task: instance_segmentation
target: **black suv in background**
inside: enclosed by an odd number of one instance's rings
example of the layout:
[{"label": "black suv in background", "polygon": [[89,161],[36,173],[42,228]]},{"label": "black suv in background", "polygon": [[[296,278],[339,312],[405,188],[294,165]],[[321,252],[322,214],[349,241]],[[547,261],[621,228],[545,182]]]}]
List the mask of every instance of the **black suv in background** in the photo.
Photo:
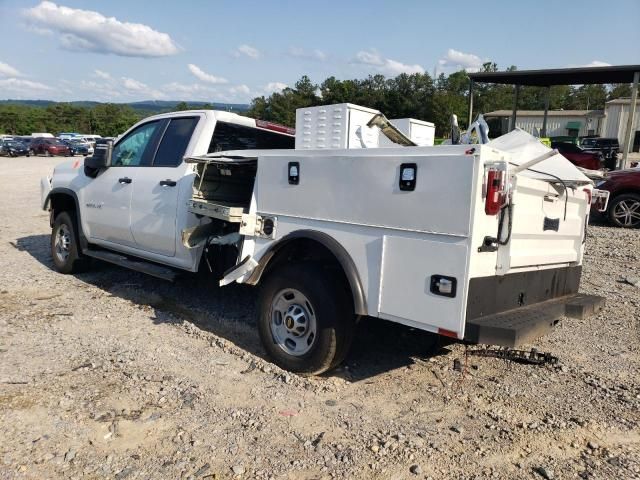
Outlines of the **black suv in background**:
[{"label": "black suv in background", "polygon": [[617,138],[588,137],[581,140],[580,146],[583,150],[593,152],[600,152],[604,158],[605,162],[604,163],[605,168],[612,170],[616,169],[617,156],[620,150],[619,143]]}]

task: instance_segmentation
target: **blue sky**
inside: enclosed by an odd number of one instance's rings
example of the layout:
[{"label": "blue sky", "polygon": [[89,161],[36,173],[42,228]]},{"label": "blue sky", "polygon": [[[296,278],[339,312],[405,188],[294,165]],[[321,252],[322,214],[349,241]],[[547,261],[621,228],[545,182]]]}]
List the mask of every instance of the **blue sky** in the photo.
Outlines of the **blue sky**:
[{"label": "blue sky", "polygon": [[578,1],[398,1],[361,0],[312,2],[274,1],[195,1],[65,0],[61,2],[0,0],[0,97],[63,100],[90,100],[124,102],[150,99],[193,100],[242,103],[292,84],[305,73],[318,83],[330,75],[340,78],[360,78],[379,72],[391,77],[403,72],[450,72],[465,68],[472,71],[485,61],[495,61],[501,68],[514,64],[520,69],[609,64],[640,64],[640,0]]}]

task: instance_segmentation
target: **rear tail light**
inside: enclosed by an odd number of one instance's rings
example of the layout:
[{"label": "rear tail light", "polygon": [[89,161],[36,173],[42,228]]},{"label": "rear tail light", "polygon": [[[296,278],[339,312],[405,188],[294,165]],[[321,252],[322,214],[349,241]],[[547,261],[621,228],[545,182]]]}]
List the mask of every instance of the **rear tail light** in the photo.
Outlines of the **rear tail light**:
[{"label": "rear tail light", "polygon": [[487,171],[485,209],[485,213],[488,215],[497,215],[504,204],[505,198],[505,172],[496,168],[489,168]]},{"label": "rear tail light", "polygon": [[592,201],[592,195],[591,190],[585,188],[583,190],[586,194],[588,205],[591,205]]}]

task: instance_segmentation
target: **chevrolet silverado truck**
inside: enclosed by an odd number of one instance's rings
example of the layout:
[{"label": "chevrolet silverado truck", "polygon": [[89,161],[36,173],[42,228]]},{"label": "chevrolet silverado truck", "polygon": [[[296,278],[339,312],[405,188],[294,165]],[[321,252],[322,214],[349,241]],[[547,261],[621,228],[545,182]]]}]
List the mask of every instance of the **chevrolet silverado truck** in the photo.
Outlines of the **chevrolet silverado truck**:
[{"label": "chevrolet silverado truck", "polygon": [[483,145],[409,146],[374,148],[379,128],[366,122],[368,113],[349,113],[349,104],[299,112],[297,133],[285,127],[224,112],[205,110],[161,114],[140,121],[115,141],[97,143],[94,156],[62,163],[41,184],[43,209],[50,211],[52,259],[56,270],[67,275],[88,268],[90,259],[98,259],[172,281],[178,273],[209,269],[221,286],[234,282],[259,286],[258,331],[266,351],[280,367],[303,374],[316,374],[332,368],[344,359],[358,323],[377,317],[466,342],[512,346],[531,341],[548,332],[564,316],[597,309],[602,300],[578,294],[593,183],[565,159],[524,132],[516,131]]}]

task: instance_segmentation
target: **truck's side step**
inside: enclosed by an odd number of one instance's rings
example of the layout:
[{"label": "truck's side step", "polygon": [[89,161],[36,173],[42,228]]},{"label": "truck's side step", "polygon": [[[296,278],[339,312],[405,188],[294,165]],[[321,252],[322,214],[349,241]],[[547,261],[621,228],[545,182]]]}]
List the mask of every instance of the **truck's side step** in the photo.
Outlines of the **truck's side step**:
[{"label": "truck's side step", "polygon": [[503,312],[474,319],[467,322],[465,336],[465,340],[475,343],[497,345],[513,347],[530,342],[548,333],[558,322],[563,315],[574,318],[583,318],[600,310],[604,304],[604,298],[592,295],[576,294]]},{"label": "truck's side step", "polygon": [[174,281],[178,273],[170,268],[163,267],[159,265],[139,259],[135,259],[116,253],[104,250],[97,250],[87,249],[82,252],[87,256],[108,262],[120,266],[143,273],[168,281]]}]

